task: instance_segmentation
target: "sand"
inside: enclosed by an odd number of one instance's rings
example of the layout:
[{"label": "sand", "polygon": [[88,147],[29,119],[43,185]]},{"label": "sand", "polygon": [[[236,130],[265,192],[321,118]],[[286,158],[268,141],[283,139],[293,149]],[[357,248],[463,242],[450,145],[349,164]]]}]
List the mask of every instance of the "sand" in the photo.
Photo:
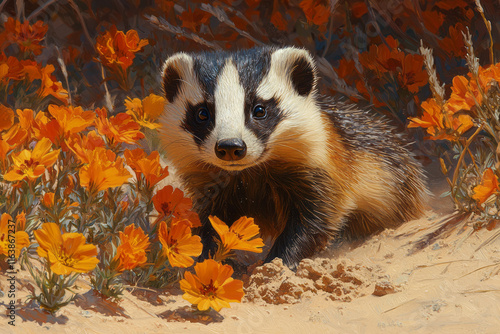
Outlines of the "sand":
[{"label": "sand", "polygon": [[[387,230],[366,240],[332,247],[313,258],[304,260],[294,273],[283,265],[279,259],[254,269],[252,274],[244,277],[246,296],[241,304],[233,303],[231,308],[201,316],[192,312],[189,304],[181,298],[182,292],[176,289],[164,291],[145,290],[127,291],[122,301],[117,304],[105,301],[93,295],[84,279],[77,281],[79,298],[52,316],[42,312],[32,305],[24,305],[17,313],[15,327],[7,326],[7,316],[2,313],[0,320],[0,333],[160,333],[476,333],[498,333],[500,329],[500,238],[498,229],[473,231],[473,221],[459,217],[428,212],[425,218],[409,222],[394,230]],[[18,291],[16,298],[23,302],[30,288],[30,277],[25,271],[16,274]],[[5,291],[8,278],[0,275],[0,287]],[[0,300],[4,307],[9,300],[5,294]]]}]

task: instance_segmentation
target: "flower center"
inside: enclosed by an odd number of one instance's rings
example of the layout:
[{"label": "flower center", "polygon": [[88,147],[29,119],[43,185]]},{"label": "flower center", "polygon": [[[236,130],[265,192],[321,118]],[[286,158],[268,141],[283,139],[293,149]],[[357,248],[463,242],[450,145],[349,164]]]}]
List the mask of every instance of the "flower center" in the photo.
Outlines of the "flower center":
[{"label": "flower center", "polygon": [[31,170],[29,169],[34,169],[39,163],[32,158],[28,159],[30,160],[24,160],[24,163],[19,166],[19,170],[17,172],[22,175],[26,173],[26,171]]},{"label": "flower center", "polygon": [[62,264],[68,267],[73,267],[74,263],[75,265],[76,260],[70,256],[67,255],[64,251],[63,247],[61,245],[61,250],[59,254],[58,259]]},{"label": "flower center", "polygon": [[170,215],[171,212],[170,207],[168,202],[165,202],[161,204],[161,209],[163,214],[166,216]]},{"label": "flower center", "polygon": [[213,284],[213,280],[211,279],[209,284],[205,285],[206,284],[202,284],[200,291],[204,296],[211,297],[215,297],[216,295],[217,289]]}]

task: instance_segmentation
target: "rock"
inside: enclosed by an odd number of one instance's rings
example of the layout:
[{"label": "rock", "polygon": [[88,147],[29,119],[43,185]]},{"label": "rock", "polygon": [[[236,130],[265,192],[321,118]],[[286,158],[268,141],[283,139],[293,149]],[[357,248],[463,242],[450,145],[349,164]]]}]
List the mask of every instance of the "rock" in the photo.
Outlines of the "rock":
[{"label": "rock", "polygon": [[374,291],[372,294],[376,296],[383,296],[389,294],[391,294],[397,292],[396,288],[394,286],[391,282],[384,280],[386,281],[381,281],[377,282],[375,286]]}]

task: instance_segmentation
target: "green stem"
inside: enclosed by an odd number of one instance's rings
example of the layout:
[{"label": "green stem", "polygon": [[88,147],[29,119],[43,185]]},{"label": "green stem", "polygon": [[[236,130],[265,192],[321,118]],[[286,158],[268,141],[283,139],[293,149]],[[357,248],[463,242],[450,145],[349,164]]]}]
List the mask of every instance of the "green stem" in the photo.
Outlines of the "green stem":
[{"label": "green stem", "polygon": [[476,137],[483,128],[484,126],[484,122],[481,126],[476,129],[476,130],[469,138],[466,142],[459,157],[453,176],[452,183],[453,186],[452,191],[452,197],[455,198],[458,186],[457,188],[456,184],[460,169],[460,167],[462,163],[469,146],[474,138]]}]

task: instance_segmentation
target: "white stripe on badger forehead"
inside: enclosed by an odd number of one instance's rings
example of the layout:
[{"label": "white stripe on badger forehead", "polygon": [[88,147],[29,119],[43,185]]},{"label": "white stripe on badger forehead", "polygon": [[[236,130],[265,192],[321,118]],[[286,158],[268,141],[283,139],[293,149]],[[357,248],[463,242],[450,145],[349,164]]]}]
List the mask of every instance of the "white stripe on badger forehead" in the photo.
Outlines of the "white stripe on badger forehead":
[{"label": "white stripe on badger forehead", "polygon": [[215,127],[214,132],[216,136],[216,140],[234,138],[241,138],[245,128],[245,116],[244,112],[245,100],[245,90],[241,84],[238,71],[232,60],[228,59],[217,79],[216,87],[214,95],[215,107]]}]

